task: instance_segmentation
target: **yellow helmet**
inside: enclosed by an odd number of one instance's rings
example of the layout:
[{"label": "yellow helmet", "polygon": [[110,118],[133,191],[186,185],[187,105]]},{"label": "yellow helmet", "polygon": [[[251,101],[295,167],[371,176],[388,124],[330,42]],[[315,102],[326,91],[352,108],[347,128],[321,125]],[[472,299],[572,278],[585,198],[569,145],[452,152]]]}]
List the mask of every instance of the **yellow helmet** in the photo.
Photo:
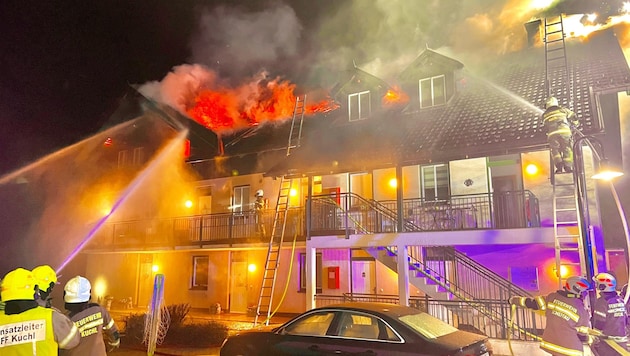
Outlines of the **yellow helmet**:
[{"label": "yellow helmet", "polygon": [[548,98],[546,102],[546,108],[549,108],[553,106],[558,106],[559,104],[558,99],[552,96]]},{"label": "yellow helmet", "polygon": [[34,300],[34,290],[36,282],[32,272],[22,268],[18,268],[6,274],[2,281],[0,296],[2,301],[21,300]]},{"label": "yellow helmet", "polygon": [[35,267],[32,272],[37,284],[41,290],[46,291],[50,287],[50,283],[57,284],[57,276],[55,271],[48,265],[43,265]]}]

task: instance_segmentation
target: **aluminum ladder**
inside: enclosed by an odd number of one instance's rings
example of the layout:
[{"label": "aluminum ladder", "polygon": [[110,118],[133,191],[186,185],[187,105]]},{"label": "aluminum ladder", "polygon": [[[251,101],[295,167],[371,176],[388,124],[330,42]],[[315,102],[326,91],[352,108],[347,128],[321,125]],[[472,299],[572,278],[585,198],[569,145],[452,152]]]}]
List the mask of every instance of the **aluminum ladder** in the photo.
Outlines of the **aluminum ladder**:
[{"label": "aluminum ladder", "polygon": [[[268,246],[268,251],[258,301],[254,324],[257,325],[260,316],[266,315],[264,322],[267,326],[272,315],[272,305],[276,282],[277,272],[280,265],[281,249],[285,236],[289,206],[290,195],[293,179],[287,178],[283,176],[280,182],[279,192],[276,204],[272,230]],[[289,156],[292,149],[300,146],[303,122],[305,111],[305,103],[306,95],[301,98],[297,96],[289,134],[287,149],[287,156]],[[298,236],[294,233],[294,239]]]},{"label": "aluminum ladder", "polygon": [[563,14],[544,19],[544,40],[545,52],[545,72],[547,95],[556,97],[560,104],[571,109],[573,106],[573,96],[574,86],[571,77],[567,59],[564,27],[563,24]]},{"label": "aluminum ladder", "polygon": [[573,272],[570,275],[577,275],[586,276],[586,264],[582,234],[582,230],[580,225],[575,176],[575,172],[571,173],[554,173],[553,159],[550,166],[551,170],[551,180],[553,187],[553,206],[555,253],[556,272],[560,290],[564,286],[566,279],[563,275],[563,269]]},{"label": "aluminum ladder", "polygon": [[295,103],[293,115],[289,134],[287,148],[287,156],[289,156],[292,149],[300,147],[301,143],[302,133],[302,129],[306,107],[305,108],[306,95],[301,97],[296,97],[296,103]]}]

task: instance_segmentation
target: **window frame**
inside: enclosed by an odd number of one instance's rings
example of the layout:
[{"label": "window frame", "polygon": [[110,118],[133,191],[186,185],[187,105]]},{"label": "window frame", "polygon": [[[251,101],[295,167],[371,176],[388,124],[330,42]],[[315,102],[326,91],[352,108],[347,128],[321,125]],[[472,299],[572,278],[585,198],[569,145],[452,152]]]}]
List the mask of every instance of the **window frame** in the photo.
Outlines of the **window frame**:
[{"label": "window frame", "polygon": [[[299,272],[298,279],[299,277],[298,293],[306,293],[306,252],[302,252],[298,254]],[[316,252],[316,293],[322,293],[323,289],[323,260],[321,252]]]},{"label": "window frame", "polygon": [[[192,258],[191,286],[190,287],[191,290],[208,290],[209,280],[209,255],[193,255]],[[197,280],[198,274],[198,268],[200,264],[199,261],[201,260],[205,260],[205,284],[201,283]]]},{"label": "window frame", "polygon": [[[446,77],[444,74],[436,76],[420,79],[418,88],[419,90],[419,103],[421,109],[426,108],[444,105],[446,104]],[[426,104],[423,100],[423,83],[427,82],[431,83],[430,84],[430,96],[431,102]],[[439,80],[442,88],[441,96],[436,96],[436,87]],[[442,101],[436,102],[438,98],[442,98]]]},{"label": "window frame", "polygon": [[[420,174],[421,189],[422,199],[426,202],[441,201],[445,201],[449,199],[450,193],[449,179],[448,178],[449,173],[447,164],[441,163],[443,164],[424,165],[420,166],[419,174]],[[425,169],[427,170],[432,169],[432,182],[431,180],[432,187],[427,188],[427,174],[425,174]],[[444,174],[445,178],[444,184],[440,185],[440,174]],[[433,192],[433,196],[428,196],[427,191],[432,188]],[[445,172],[438,172],[438,168],[440,168],[444,166]]]},{"label": "window frame", "polygon": [[[368,118],[371,114],[371,94],[370,90],[354,93],[348,95],[348,116],[350,122],[364,120]],[[363,97],[367,96],[367,106],[363,106],[361,102]],[[353,107],[355,105],[358,113],[357,117],[354,117]],[[367,108],[367,115],[363,115],[363,108]],[[352,99],[356,97],[356,103],[354,103]]]},{"label": "window frame", "polygon": [[231,212],[237,214],[241,214],[253,208],[249,205],[250,199],[250,191],[251,189],[249,185],[241,185],[239,186],[234,186],[232,192],[233,193],[232,198],[232,205]]}]

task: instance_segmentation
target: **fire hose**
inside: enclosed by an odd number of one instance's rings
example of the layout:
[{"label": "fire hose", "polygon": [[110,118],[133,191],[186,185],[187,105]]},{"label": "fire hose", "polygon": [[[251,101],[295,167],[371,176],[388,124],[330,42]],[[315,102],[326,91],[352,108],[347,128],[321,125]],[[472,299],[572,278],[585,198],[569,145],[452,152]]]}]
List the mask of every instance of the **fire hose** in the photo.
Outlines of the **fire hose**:
[{"label": "fire hose", "polygon": [[[585,326],[575,328],[578,333],[584,334],[604,342],[617,352],[620,356],[630,356],[630,352],[617,343],[625,343],[629,340],[627,336],[611,336],[603,334],[602,332]],[[515,356],[512,346],[511,339],[511,334],[513,327],[513,321],[515,316],[517,304],[511,304],[510,318],[508,322],[508,327],[509,331],[507,335],[507,341],[511,356]],[[543,340],[540,337],[534,336],[535,340],[539,341]],[[589,337],[589,347],[593,343]]]}]

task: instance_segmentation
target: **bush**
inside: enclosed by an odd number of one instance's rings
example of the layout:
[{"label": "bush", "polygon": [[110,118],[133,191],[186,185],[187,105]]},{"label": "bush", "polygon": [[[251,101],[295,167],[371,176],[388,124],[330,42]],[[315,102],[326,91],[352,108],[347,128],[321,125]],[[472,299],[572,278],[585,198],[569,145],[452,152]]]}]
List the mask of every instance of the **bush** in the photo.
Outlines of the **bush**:
[{"label": "bush", "polygon": [[[207,347],[220,345],[228,334],[228,327],[221,323],[213,321],[208,321],[196,323],[184,323],[184,320],[190,308],[188,304],[168,305],[167,307],[171,316],[171,322],[164,341],[161,345],[176,346],[199,347]],[[124,336],[121,341],[123,347],[132,347],[134,348],[147,346],[142,344],[145,326],[145,314],[133,314],[125,318],[125,323]]]},{"label": "bush", "polygon": [[190,310],[190,306],[187,302],[182,304],[167,305],[167,309],[169,313],[171,322],[170,325],[172,327],[176,325],[181,325],[188,314]]}]

